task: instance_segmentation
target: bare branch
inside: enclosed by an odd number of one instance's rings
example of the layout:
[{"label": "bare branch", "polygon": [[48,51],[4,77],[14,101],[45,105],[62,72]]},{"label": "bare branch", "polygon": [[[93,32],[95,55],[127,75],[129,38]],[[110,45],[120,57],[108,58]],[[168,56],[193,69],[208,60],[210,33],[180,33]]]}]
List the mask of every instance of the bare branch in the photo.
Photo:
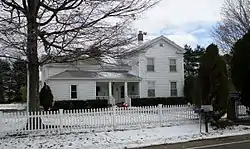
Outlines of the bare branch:
[{"label": "bare branch", "polygon": [[225,49],[230,50],[233,44],[246,33],[249,31],[250,27],[250,1],[248,0],[226,0],[222,9],[222,22],[216,26],[215,27],[212,33],[215,39],[221,47]]},{"label": "bare branch", "polygon": [[[115,59],[122,58],[129,53],[131,53],[131,43],[135,37],[132,33],[130,25],[135,16],[139,14],[155,4],[155,0],[2,0],[0,3],[0,56],[16,59],[22,58],[26,61],[28,65],[29,77],[29,110],[32,111],[39,109],[39,100],[38,96],[39,88],[39,65],[51,62],[58,62],[63,63],[67,62],[82,61],[89,59],[94,59],[101,64],[105,62],[104,58],[113,58]],[[41,55],[41,59],[37,58]]]},{"label": "bare branch", "polygon": [[[3,0],[1,5],[5,12],[0,14],[0,36],[1,50],[7,52],[8,54],[12,53],[14,54],[18,52],[27,57],[31,52],[27,48],[27,37],[31,35],[27,32],[29,23],[28,20],[32,17],[36,18],[37,22],[35,22],[33,34],[37,35],[38,49],[33,54],[37,53],[46,57],[39,62],[39,64],[43,64],[54,59],[58,62],[69,62],[77,60],[83,60],[91,58],[102,62],[102,57],[120,58],[133,53],[129,45],[133,42],[136,36],[132,33],[129,25],[137,14],[143,12],[158,2],[157,0],[84,0],[18,0]],[[66,58],[58,60],[57,56]]]}]

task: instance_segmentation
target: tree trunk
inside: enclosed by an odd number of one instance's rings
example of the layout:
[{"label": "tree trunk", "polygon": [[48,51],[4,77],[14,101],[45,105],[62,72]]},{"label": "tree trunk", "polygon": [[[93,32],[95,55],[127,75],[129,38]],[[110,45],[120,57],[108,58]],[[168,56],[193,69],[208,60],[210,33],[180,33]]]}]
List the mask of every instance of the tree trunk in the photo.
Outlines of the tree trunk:
[{"label": "tree trunk", "polygon": [[0,76],[1,77],[0,80],[0,104],[5,103],[4,94],[4,85],[2,80],[2,76]]},{"label": "tree trunk", "polygon": [[39,108],[39,71],[38,52],[37,52],[38,26],[36,21],[37,9],[36,11],[38,2],[37,0],[29,0],[28,3],[29,9],[27,17],[27,23],[28,21],[27,30],[28,35],[27,40],[27,55],[28,61],[29,81],[29,111],[37,111]]}]

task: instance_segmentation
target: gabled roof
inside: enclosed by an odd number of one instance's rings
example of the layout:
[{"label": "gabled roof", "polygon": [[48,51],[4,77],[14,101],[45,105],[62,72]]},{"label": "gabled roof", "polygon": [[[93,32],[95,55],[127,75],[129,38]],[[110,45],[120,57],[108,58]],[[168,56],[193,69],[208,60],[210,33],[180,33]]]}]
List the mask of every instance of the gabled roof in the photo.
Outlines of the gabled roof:
[{"label": "gabled roof", "polygon": [[129,73],[130,72],[124,71],[104,71],[98,72],[90,71],[78,70],[80,71],[74,70],[67,70],[65,71],[50,77],[49,79],[86,79],[93,79],[91,80],[100,79],[104,80],[107,79],[123,79],[136,80],[140,80],[140,77],[137,76]]},{"label": "gabled roof", "polygon": [[67,70],[65,71],[50,77],[51,79],[56,78],[92,78],[97,77],[97,72],[85,71],[80,70],[82,71],[68,70]]},{"label": "gabled roof", "polygon": [[144,43],[143,43],[137,47],[136,46],[136,50],[145,49],[149,47],[155,43],[161,40],[163,40],[170,45],[177,49],[177,51],[181,53],[185,53],[185,52],[184,48],[183,48],[174,42],[162,35],[160,36],[155,38]]}]

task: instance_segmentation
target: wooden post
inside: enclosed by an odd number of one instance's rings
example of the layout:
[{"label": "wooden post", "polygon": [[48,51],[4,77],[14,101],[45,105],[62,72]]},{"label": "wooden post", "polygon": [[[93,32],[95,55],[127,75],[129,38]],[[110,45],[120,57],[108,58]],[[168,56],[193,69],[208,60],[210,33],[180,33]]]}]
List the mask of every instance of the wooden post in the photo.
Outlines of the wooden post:
[{"label": "wooden post", "polygon": [[0,137],[3,137],[4,135],[4,125],[3,127],[4,122],[3,111],[0,111]]},{"label": "wooden post", "polygon": [[158,106],[158,110],[159,120],[160,126],[164,125],[162,124],[163,118],[162,108],[162,104],[159,104]]},{"label": "wooden post", "polygon": [[208,112],[205,112],[205,132],[208,133],[208,120],[209,116],[208,118]]},{"label": "wooden post", "polygon": [[116,106],[111,107],[113,108],[113,118],[112,119],[113,131],[115,131],[116,127]]},{"label": "wooden post", "polygon": [[62,121],[63,113],[63,109],[59,109],[59,114],[60,126],[59,125],[60,129],[60,132],[62,130],[63,126],[63,119]]}]

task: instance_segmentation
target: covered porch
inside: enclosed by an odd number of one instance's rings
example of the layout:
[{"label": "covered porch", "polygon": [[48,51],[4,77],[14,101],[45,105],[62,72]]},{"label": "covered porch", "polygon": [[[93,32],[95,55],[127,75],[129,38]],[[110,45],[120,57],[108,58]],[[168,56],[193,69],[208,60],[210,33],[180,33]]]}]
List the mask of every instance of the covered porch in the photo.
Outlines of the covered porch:
[{"label": "covered porch", "polygon": [[105,82],[105,81],[96,82],[96,99],[108,99],[110,104],[114,105],[120,103],[127,103],[130,107],[131,105],[131,98],[138,98],[140,97],[139,82],[120,81],[116,80],[118,81],[109,81]]}]

